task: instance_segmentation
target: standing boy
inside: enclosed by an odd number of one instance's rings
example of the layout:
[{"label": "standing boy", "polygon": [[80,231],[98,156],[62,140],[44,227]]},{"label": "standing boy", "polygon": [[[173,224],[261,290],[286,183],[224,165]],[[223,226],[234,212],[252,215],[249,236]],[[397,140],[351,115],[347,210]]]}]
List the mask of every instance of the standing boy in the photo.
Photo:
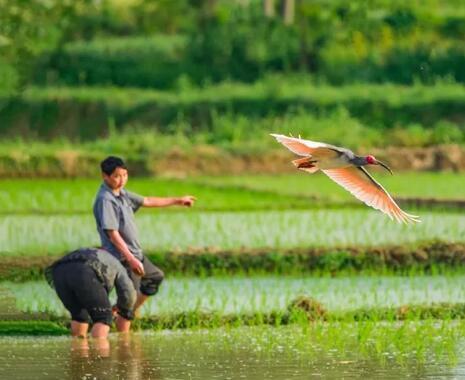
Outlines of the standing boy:
[{"label": "standing boy", "polygon": [[134,213],[141,207],[163,207],[178,205],[189,207],[194,204],[195,197],[189,195],[181,197],[146,197],[124,190],[128,177],[128,170],[123,160],[118,157],[110,156],[101,162],[101,167],[103,182],[95,200],[93,210],[102,246],[106,250],[122,261],[127,268],[138,294],[134,312],[146,301],[148,297],[156,294],[164,277],[164,273],[152,263],[148,259],[143,253],[139,241],[137,228],[135,222]]}]

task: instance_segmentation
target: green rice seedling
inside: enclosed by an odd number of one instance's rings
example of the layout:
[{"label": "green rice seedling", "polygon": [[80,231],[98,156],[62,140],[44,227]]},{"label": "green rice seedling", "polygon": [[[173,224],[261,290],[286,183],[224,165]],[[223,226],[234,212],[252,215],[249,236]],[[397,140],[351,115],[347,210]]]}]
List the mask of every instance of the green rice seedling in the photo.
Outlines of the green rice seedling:
[{"label": "green rice seedling", "polygon": [[[272,276],[247,278],[168,278],[161,287],[159,295],[146,303],[141,311],[143,317],[184,313],[218,313],[222,315],[249,315],[262,314],[261,321],[266,315],[287,310],[289,304],[300,296],[317,300],[328,313],[329,320],[333,319],[353,321],[365,319],[395,321],[402,319],[422,320],[427,316],[451,320],[461,316],[461,310],[452,308],[446,305],[463,305],[465,300],[465,283],[463,275],[444,276],[421,276],[413,277],[395,276],[378,278],[373,276],[367,277],[325,278]],[[66,312],[58,298],[45,282],[30,282],[21,284],[2,283],[2,288],[8,289],[16,299],[17,308],[24,312],[37,313],[44,312],[64,316]],[[432,310],[418,308],[421,304]],[[427,292],[423,291],[427,286],[432,288]],[[300,314],[300,309],[296,309],[296,314]]]},{"label": "green rice seedling", "polygon": [[[436,239],[451,242],[461,242],[465,233],[465,220],[461,215],[450,213],[422,213],[423,223],[413,227],[394,223],[381,213],[367,209],[365,210],[324,210],[243,212],[151,213],[145,213],[137,217],[141,242],[146,251],[157,250],[185,251],[191,249],[211,249],[264,248],[281,249],[303,247],[359,246],[364,247],[392,244],[412,244]],[[0,235],[2,253],[9,256],[22,255],[40,256],[49,255],[57,255],[84,246],[98,246],[99,241],[92,216],[77,215],[59,216],[22,216],[0,216]]]},{"label": "green rice seedling", "polygon": [[64,335],[69,333],[68,329],[63,326],[53,322],[43,321],[0,321],[0,336],[19,336],[24,335],[29,336],[46,335],[50,336],[57,335]]}]

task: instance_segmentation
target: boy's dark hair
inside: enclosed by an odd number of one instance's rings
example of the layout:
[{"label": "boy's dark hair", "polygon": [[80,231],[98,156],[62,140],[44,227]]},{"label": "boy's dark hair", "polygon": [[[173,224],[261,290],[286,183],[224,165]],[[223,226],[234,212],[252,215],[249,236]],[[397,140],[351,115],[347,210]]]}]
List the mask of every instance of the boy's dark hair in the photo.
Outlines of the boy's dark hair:
[{"label": "boy's dark hair", "polygon": [[101,171],[107,175],[111,175],[114,171],[116,168],[120,168],[127,169],[127,168],[124,162],[121,158],[113,156],[109,156],[100,163]]}]

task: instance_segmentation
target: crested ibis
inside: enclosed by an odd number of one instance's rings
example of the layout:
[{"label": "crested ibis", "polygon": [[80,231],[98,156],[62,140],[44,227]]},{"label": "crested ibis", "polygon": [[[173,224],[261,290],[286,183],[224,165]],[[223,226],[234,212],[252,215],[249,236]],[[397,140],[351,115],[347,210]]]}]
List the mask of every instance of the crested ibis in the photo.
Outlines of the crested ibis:
[{"label": "crested ibis", "polygon": [[270,134],[279,142],[289,149],[292,152],[302,157],[291,162],[299,169],[310,173],[314,173],[320,170],[332,180],[344,188],[357,198],[369,206],[381,211],[396,221],[406,223],[412,223],[421,222],[418,216],[412,215],[405,212],[401,209],[389,194],[367,171],[363,166],[370,165],[379,165],[383,167],[392,174],[391,170],[388,166],[371,155],[365,156],[358,156],[348,149],[339,147],[324,143],[307,140],[276,134]]}]

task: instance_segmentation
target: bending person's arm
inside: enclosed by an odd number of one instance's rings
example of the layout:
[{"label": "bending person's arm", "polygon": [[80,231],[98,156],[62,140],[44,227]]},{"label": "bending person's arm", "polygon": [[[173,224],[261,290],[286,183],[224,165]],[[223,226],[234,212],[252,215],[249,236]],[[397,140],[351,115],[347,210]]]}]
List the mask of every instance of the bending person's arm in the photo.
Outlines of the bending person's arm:
[{"label": "bending person's arm", "polygon": [[115,278],[115,287],[117,295],[117,313],[116,326],[118,331],[123,332],[129,332],[131,322],[134,318],[134,311],[133,309],[137,298],[137,294],[133,284],[124,268],[118,263],[121,266]]},{"label": "bending person's arm", "polygon": [[143,265],[131,252],[128,247],[126,243],[117,230],[106,230],[106,234],[107,233],[110,240],[113,244],[118,250],[122,256],[127,262],[131,269],[137,274],[141,276],[144,275],[144,270]]}]

